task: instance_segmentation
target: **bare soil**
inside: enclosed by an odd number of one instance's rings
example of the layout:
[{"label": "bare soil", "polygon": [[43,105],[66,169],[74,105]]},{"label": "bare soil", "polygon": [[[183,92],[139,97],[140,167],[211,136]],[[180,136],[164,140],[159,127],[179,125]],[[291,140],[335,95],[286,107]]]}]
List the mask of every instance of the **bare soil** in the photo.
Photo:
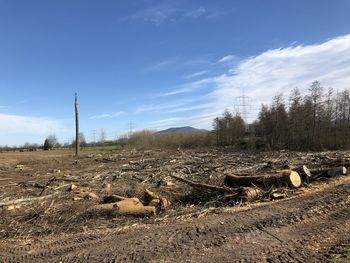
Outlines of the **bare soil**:
[{"label": "bare soil", "polygon": [[[303,153],[282,151],[262,153],[236,152],[226,149],[205,150],[171,151],[154,150],[150,151],[128,150],[105,154],[89,152],[76,159],[70,151],[34,152],[28,153],[0,153],[0,203],[7,203],[22,198],[45,198],[23,203],[13,207],[3,205],[0,209],[0,262],[192,262],[350,262],[350,176],[341,176],[306,184],[296,190],[281,188],[276,191],[287,196],[283,199],[271,201],[267,195],[252,202],[244,202],[240,200],[223,201],[221,197],[201,192],[173,179],[170,175],[175,174],[193,181],[222,186],[224,175],[228,172],[256,174],[270,172],[266,162],[273,162],[277,169],[282,169],[287,163],[290,167],[306,164],[311,168],[318,168],[331,162],[347,162],[350,152]],[[112,194],[143,199],[145,189],[149,189],[169,199],[172,203],[169,208],[153,217],[112,216],[93,214],[90,209],[93,205],[101,203],[104,196]],[[98,198],[82,195],[81,189],[88,193],[93,192]],[[68,191],[72,184],[78,187],[73,191]]]}]

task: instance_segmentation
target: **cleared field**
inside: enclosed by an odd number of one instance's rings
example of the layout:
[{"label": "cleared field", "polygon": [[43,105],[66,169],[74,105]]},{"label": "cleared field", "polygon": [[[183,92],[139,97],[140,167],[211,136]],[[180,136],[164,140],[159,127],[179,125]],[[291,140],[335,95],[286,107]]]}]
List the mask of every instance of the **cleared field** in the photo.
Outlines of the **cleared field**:
[{"label": "cleared field", "polygon": [[[0,211],[0,262],[9,262],[197,262],[348,262],[350,245],[350,176],[342,176],[319,180],[296,189],[280,188],[278,193],[283,195],[284,199],[271,201],[270,197],[263,197],[247,202],[235,200],[224,201],[218,196],[202,192],[174,179],[171,175],[175,174],[192,181],[213,185],[222,186],[226,172],[258,174],[267,171],[266,163],[272,162],[277,170],[286,165],[295,166],[305,164],[316,168],[341,159],[343,163],[347,162],[349,152],[303,153],[294,152],[252,153],[242,153],[212,149],[197,151],[118,151],[110,153],[87,153],[76,159],[71,151],[59,151],[20,153],[0,153],[0,203],[10,203],[20,199],[33,199],[13,206],[3,205]],[[103,202],[104,197],[114,194],[126,197],[137,197],[143,201],[146,188],[167,198],[172,204],[165,210],[159,211],[155,216],[141,217],[95,213],[91,208]]]}]

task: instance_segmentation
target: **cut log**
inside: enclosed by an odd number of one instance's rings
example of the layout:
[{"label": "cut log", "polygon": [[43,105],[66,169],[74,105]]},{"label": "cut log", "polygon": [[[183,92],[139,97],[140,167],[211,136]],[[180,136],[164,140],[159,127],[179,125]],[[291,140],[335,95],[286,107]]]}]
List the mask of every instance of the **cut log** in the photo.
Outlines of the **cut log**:
[{"label": "cut log", "polygon": [[292,188],[297,188],[301,186],[301,179],[299,174],[296,171],[287,170],[272,174],[263,175],[249,176],[238,176],[231,174],[226,175],[224,183],[230,187],[241,187],[256,186],[260,187],[265,188],[273,186],[288,186]]},{"label": "cut log", "polygon": [[332,177],[334,176],[341,175],[345,175],[347,174],[347,170],[346,167],[342,166],[338,166],[340,167],[334,167],[328,171],[328,175]]},{"label": "cut log", "polygon": [[287,197],[288,196],[284,193],[280,193],[274,192],[270,194],[270,199],[273,200],[283,199]]},{"label": "cut log", "polygon": [[346,167],[342,166],[337,166],[339,167],[325,168],[321,169],[317,169],[311,170],[311,172],[313,179],[316,179],[322,177],[330,178],[336,176],[341,175],[345,175],[347,174],[347,170]]},{"label": "cut log", "polygon": [[118,214],[132,215],[145,216],[151,215],[155,215],[155,208],[151,206],[143,206],[143,204],[136,198],[129,198],[131,199],[126,199],[116,203],[116,205],[118,209]]},{"label": "cut log", "polygon": [[309,181],[309,180],[311,177],[312,176],[310,171],[306,165],[304,165],[302,166],[294,169],[294,171],[295,171],[299,174],[302,179],[302,180]]},{"label": "cut log", "polygon": [[152,199],[148,204],[148,206],[152,206],[156,208],[160,208],[161,204],[161,203],[160,199]]},{"label": "cut log", "polygon": [[256,187],[243,187],[239,189],[239,198],[244,199],[246,201],[252,201],[258,199],[262,192],[261,189],[260,189]]},{"label": "cut log", "polygon": [[154,206],[157,210],[157,211],[161,210],[165,210],[170,206],[170,202],[167,198],[163,197],[160,196],[153,192],[146,189],[145,192],[145,204],[147,204],[149,206]]},{"label": "cut log", "polygon": [[129,198],[118,202],[110,203],[106,204],[96,205],[91,210],[100,213],[125,215],[142,216],[150,216],[155,215],[156,210],[155,207],[151,206],[143,206],[143,205],[138,198]]},{"label": "cut log", "polygon": [[150,191],[147,189],[145,191],[145,199],[147,199],[149,201],[155,199],[160,199],[159,195],[155,194],[154,192]]}]

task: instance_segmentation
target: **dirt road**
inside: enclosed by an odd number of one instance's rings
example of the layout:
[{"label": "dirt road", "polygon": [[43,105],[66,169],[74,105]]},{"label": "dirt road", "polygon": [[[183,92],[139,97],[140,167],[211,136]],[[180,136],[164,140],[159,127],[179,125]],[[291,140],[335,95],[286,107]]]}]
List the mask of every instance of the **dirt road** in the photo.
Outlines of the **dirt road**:
[{"label": "dirt road", "polygon": [[[320,189],[295,196],[289,199],[262,204],[254,208],[233,210],[227,209],[220,209],[203,216],[196,216],[183,220],[172,220],[156,224],[132,228],[123,231],[101,232],[94,234],[81,234],[69,236],[65,235],[54,238],[40,240],[28,245],[0,242],[0,262],[7,262],[154,262],[327,262],[335,258],[338,254],[349,255],[350,245],[350,177],[345,177],[336,180]],[[349,258],[338,262],[350,262]]]}]

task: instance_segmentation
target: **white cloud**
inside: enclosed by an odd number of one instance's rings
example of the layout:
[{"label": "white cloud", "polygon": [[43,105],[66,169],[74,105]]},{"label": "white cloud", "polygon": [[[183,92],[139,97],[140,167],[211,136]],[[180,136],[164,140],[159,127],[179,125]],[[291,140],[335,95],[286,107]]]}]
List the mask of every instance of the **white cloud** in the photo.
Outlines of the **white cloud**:
[{"label": "white cloud", "polygon": [[140,106],[136,109],[136,113],[153,112],[157,112],[169,109],[177,108],[182,106],[185,104],[182,102],[178,102],[180,103],[168,104],[145,104]]},{"label": "white cloud", "polygon": [[38,134],[44,134],[57,132],[68,131],[63,126],[62,122],[54,119],[39,117],[29,117],[16,115],[12,115],[4,114],[0,113],[0,132],[3,134],[19,133]]},{"label": "white cloud", "polygon": [[[179,116],[174,113],[171,117],[155,122],[149,124],[156,128],[165,128],[171,126],[195,125],[200,128],[210,128],[214,117],[221,115],[225,109],[233,110],[237,97],[242,95],[243,92],[252,99],[253,106],[248,117],[248,121],[253,121],[257,116],[261,103],[269,103],[274,95],[279,92],[283,92],[287,97],[293,87],[299,87],[302,92],[306,92],[313,81],[318,80],[324,87],[332,87],[337,90],[350,89],[350,35],[344,36],[331,39],[319,44],[291,46],[277,49],[269,50],[258,55],[243,60],[225,74],[211,78],[207,78],[190,83],[172,91],[162,94],[162,96],[168,96],[192,92],[197,96],[199,95],[194,92],[204,88],[210,88],[210,92],[203,96],[206,102],[210,104],[210,108],[203,107],[203,111],[199,113],[191,112],[190,106],[183,106],[184,109],[188,109],[188,117]],[[231,57],[227,56],[221,59],[222,62],[228,61]],[[167,112],[178,113],[182,112],[174,109]]]},{"label": "white cloud", "polygon": [[173,65],[179,61],[179,57],[170,57],[158,62],[153,64],[148,70],[154,71],[161,70],[165,68],[167,68],[172,65]]},{"label": "white cloud", "polygon": [[237,58],[233,55],[228,55],[223,57],[216,63],[222,63],[234,60],[235,59]]},{"label": "white cloud", "polygon": [[164,97],[176,95],[180,94],[193,92],[197,90],[202,89],[206,87],[210,84],[215,82],[216,80],[216,78],[206,78],[204,79],[196,81],[192,82],[191,82],[171,91],[163,93],[158,96],[163,97]]},{"label": "white cloud", "polygon": [[212,108],[215,105],[212,103],[202,103],[204,104],[193,105],[181,107],[175,108],[169,110],[165,110],[164,113],[176,113],[181,112],[192,111],[196,110]]},{"label": "white cloud", "polygon": [[287,96],[291,89],[297,86],[303,91],[306,91],[314,80],[318,80],[326,87],[331,86],[336,89],[344,89],[350,87],[350,35],[340,37],[332,39],[320,44],[292,46],[291,47],[269,50],[257,56],[248,58],[240,63],[227,74],[217,78],[217,86],[211,95],[216,98],[216,106],[223,109],[233,103],[235,97],[240,95],[243,89],[247,95],[256,100],[267,102],[278,92],[284,92]]},{"label": "white cloud", "polygon": [[209,72],[209,70],[202,70],[204,71],[200,71],[190,74],[189,74],[184,77],[188,79],[192,78],[195,78],[203,75]]},{"label": "white cloud", "polygon": [[90,119],[106,119],[115,118],[125,113],[126,112],[120,111],[118,112],[107,113],[96,115],[91,116]]},{"label": "white cloud", "polygon": [[197,18],[206,14],[207,12],[206,8],[202,7],[199,7],[199,8],[192,11],[190,11],[184,14],[184,17],[193,18]]},{"label": "white cloud", "polygon": [[177,8],[173,7],[174,6],[163,4],[159,4],[161,5],[155,5],[145,9],[143,9],[132,14],[122,19],[122,20],[126,21],[131,20],[142,20],[144,21],[153,23],[158,26],[171,19],[178,12]]},{"label": "white cloud", "polygon": [[[213,64],[209,59],[204,56],[205,57],[194,57],[192,58],[180,56],[171,56],[155,62],[145,69],[146,72],[150,71],[171,70],[192,70],[193,68],[204,67],[208,67],[213,65]],[[205,74],[205,73],[210,72],[207,70],[203,71],[197,72],[192,76],[191,74],[186,76],[185,77],[189,78],[194,77]],[[198,73],[198,75],[195,74]]]},{"label": "white cloud", "polygon": [[172,23],[181,21],[197,19],[202,18],[216,18],[219,14],[218,10],[214,12],[206,9],[205,7],[201,6],[192,10],[188,11],[188,8],[186,6],[182,6],[175,1],[171,1],[167,2],[164,2],[161,4],[151,6],[138,11],[122,19],[122,21],[126,21],[141,20],[152,23],[158,26],[160,26],[166,23]]}]

